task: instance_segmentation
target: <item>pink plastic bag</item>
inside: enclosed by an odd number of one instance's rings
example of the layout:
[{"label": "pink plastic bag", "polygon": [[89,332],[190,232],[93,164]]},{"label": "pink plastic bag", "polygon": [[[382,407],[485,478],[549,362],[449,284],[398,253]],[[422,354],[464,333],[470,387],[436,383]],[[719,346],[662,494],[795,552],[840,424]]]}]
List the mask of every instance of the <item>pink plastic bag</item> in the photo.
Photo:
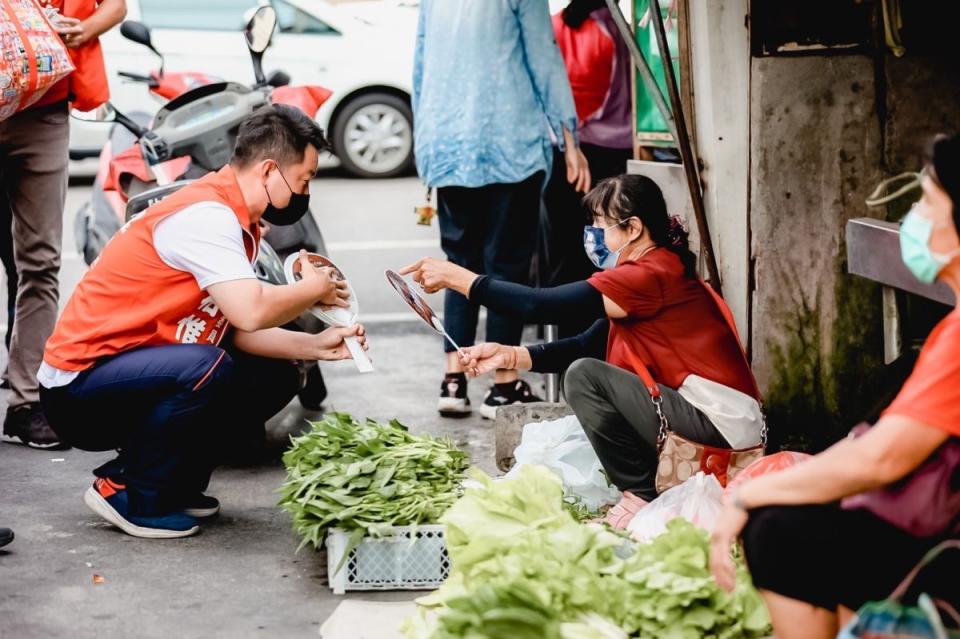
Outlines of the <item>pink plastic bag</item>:
[{"label": "pink plastic bag", "polygon": [[786,469],[812,457],[808,454],[791,451],[784,451],[765,456],[749,465],[736,476],[727,486],[725,490],[725,495],[736,489],[736,487],[753,478]]}]

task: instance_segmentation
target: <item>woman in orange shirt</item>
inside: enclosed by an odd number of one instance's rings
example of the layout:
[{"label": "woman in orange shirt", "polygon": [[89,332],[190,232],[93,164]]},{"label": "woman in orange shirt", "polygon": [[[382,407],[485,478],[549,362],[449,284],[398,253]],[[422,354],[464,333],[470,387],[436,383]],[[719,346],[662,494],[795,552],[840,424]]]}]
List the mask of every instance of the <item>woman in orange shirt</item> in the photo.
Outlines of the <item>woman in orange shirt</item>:
[{"label": "woman in orange shirt", "polygon": [[[925,553],[943,539],[960,534],[960,327],[960,310],[954,309],[931,333],[909,379],[875,426],[859,438],[848,438],[815,457],[789,469],[748,481],[732,495],[713,533],[711,559],[714,574],[722,587],[733,588],[734,571],[729,551],[734,540],[742,536],[746,558],[754,580],[770,610],[776,636],[780,639],[836,637],[840,623],[865,602],[885,599]],[[938,137],[931,143],[922,181],[923,196],[904,220],[900,236],[904,263],[922,282],[944,281],[960,298],[960,136]],[[922,467],[928,473],[935,462],[944,471],[941,482],[930,493],[898,501],[893,492],[881,492],[893,483],[910,478]],[[956,568],[935,574],[923,586],[933,596],[957,599]],[[933,518],[936,526],[918,523]],[[885,499],[886,510],[876,508]]]}]

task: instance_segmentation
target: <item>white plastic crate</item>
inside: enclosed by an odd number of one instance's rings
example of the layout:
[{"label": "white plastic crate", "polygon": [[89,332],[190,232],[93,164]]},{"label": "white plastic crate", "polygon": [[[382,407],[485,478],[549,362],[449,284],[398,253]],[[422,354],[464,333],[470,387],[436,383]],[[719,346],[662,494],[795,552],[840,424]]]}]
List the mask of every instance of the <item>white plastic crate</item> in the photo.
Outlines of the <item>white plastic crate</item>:
[{"label": "white plastic crate", "polygon": [[335,594],[343,594],[349,590],[430,590],[438,588],[448,576],[450,569],[450,561],[445,544],[445,527],[441,525],[421,525],[416,527],[408,526],[393,527],[391,534],[380,537],[365,537],[351,551],[341,567],[340,562],[347,550],[350,532],[335,528],[329,530],[326,539],[329,584]]}]

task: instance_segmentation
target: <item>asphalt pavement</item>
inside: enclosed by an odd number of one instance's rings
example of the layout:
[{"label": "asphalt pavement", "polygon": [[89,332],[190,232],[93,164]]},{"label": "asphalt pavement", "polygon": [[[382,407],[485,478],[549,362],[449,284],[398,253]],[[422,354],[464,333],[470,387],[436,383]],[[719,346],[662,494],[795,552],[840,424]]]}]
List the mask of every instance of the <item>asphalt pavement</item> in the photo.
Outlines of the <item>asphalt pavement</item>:
[{"label": "asphalt pavement", "polygon": [[[14,528],[17,538],[0,552],[0,637],[14,639],[58,637],[187,637],[312,637],[343,597],[334,596],[325,584],[325,566],[321,554],[306,549],[295,554],[298,541],[291,531],[289,519],[276,505],[276,491],[285,477],[279,459],[290,434],[298,432],[314,414],[305,412],[295,401],[269,424],[269,449],[257,464],[222,468],[215,473],[209,492],[221,500],[224,511],[195,537],[183,540],[149,541],[126,536],[96,517],[82,502],[82,494],[92,480],[90,471],[109,456],[105,453],[39,451],[0,443],[0,525]],[[399,299],[383,278],[383,269],[395,269],[425,255],[441,256],[437,227],[417,226],[412,208],[423,200],[424,190],[416,178],[361,182],[331,171],[312,183],[312,208],[325,235],[331,257],[351,279],[360,301],[361,319],[367,326],[375,373],[359,374],[349,361],[322,365],[330,396],[325,408],[381,419],[398,418],[416,432],[448,435],[471,454],[475,464],[489,472],[494,471],[492,426],[475,415],[457,420],[440,419],[435,410],[443,362],[441,341]],[[70,187],[65,218],[64,262],[61,275],[62,305],[85,270],[72,238],[72,216],[91,191],[89,182]],[[407,600],[417,593],[390,593],[353,593],[346,597],[382,600]],[[490,381],[471,383],[470,397],[478,405]],[[0,410],[5,409],[7,391],[0,391]],[[439,294],[430,300],[438,310],[443,308]],[[120,413],[102,418],[123,420]]]}]

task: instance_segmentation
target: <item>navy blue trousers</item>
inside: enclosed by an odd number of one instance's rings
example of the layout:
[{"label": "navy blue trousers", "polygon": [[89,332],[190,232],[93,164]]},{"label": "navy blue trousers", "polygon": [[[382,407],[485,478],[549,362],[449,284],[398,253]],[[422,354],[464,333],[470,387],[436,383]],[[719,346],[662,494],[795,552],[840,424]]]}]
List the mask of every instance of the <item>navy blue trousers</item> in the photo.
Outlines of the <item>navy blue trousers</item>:
[{"label": "navy blue trousers", "polygon": [[228,442],[245,431],[263,427],[263,423],[287,404],[298,391],[299,371],[293,363],[226,351],[213,345],[169,345],[137,349],[108,358],[82,373],[68,385],[53,389],[41,388],[41,403],[51,426],[64,441],[79,449],[91,451],[118,450],[118,457],[93,472],[106,477],[127,485],[131,514],[149,516],[170,511],[186,496],[203,491]]},{"label": "navy blue trousers", "polygon": [[[540,170],[520,183],[492,184],[474,188],[451,186],[437,188],[438,214],[442,247],[449,260],[478,274],[485,274],[497,279],[520,283],[527,283],[536,244],[539,219],[540,193],[545,174]],[[444,301],[444,324],[451,337],[461,346],[466,347],[475,344],[480,307],[456,291],[446,290]],[[513,345],[519,344],[524,323],[513,316],[488,309],[485,341]],[[453,346],[444,341],[445,352],[453,352]]]}]

